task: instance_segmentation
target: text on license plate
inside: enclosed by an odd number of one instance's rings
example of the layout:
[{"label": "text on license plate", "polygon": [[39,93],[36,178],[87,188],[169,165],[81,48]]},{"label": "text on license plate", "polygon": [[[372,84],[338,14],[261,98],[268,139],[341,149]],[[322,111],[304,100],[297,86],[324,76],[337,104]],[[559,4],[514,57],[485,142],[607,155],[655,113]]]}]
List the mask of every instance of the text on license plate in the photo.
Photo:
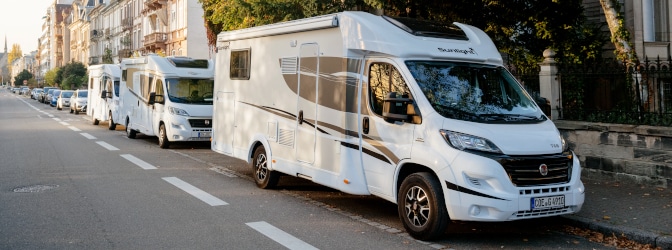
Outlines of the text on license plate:
[{"label": "text on license plate", "polygon": [[561,196],[539,197],[535,198],[531,198],[531,210],[544,209],[548,208],[563,207],[565,206],[565,197],[566,196],[562,195]]},{"label": "text on license plate", "polygon": [[198,132],[198,136],[199,138],[204,137],[211,137],[211,132]]}]

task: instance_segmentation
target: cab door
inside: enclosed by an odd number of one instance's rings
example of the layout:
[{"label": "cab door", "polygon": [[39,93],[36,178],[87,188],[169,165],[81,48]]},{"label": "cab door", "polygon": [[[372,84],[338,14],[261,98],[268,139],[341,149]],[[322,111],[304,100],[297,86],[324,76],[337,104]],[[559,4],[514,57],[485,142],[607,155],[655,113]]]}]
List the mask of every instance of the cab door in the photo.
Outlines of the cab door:
[{"label": "cab door", "polygon": [[360,133],[363,150],[361,157],[370,192],[389,197],[394,197],[394,178],[396,169],[399,163],[404,159],[410,158],[412,146],[414,141],[414,132],[418,125],[412,122],[392,121],[383,117],[383,108],[386,99],[392,95],[396,98],[405,98],[414,99],[412,94],[403,75],[393,60],[377,59],[373,61],[367,60],[366,72],[368,81],[364,88],[366,94],[362,96],[362,103],[366,104],[366,113],[362,112],[362,129]]}]

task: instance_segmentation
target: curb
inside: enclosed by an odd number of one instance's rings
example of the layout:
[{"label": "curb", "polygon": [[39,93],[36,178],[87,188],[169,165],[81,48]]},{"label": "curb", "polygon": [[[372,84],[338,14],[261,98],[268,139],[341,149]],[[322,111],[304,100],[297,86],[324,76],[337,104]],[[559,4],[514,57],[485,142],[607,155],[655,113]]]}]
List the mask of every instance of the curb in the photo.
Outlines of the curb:
[{"label": "curb", "polygon": [[672,250],[672,236],[668,235],[664,235],[649,231],[627,227],[614,225],[608,223],[598,222],[591,219],[581,217],[573,215],[560,216],[569,223],[568,224],[589,229],[607,235],[623,236],[631,240],[644,244],[648,244],[654,247],[659,247],[665,250]]}]

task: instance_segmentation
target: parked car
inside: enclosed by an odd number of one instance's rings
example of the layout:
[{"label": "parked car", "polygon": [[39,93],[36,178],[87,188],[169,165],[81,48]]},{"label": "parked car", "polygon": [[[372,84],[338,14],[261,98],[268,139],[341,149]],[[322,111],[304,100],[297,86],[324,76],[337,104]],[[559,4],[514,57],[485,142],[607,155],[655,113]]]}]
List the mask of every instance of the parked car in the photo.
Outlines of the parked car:
[{"label": "parked car", "polygon": [[15,86],[12,90],[12,93],[17,94],[19,94],[20,88],[16,87]]},{"label": "parked car", "polygon": [[81,89],[75,91],[71,98],[70,110],[70,114],[71,113],[79,114],[79,112],[86,112],[87,105],[88,101],[88,90],[81,90]]},{"label": "parked car", "polygon": [[60,94],[61,90],[59,89],[54,89],[51,95],[50,103],[49,101],[50,106],[55,107],[56,107],[58,98]]},{"label": "parked car", "polygon": [[29,95],[30,91],[30,87],[26,86],[22,86],[20,89],[20,93],[18,94],[26,96]]},{"label": "parked car", "polygon": [[31,99],[38,100],[38,98],[41,92],[43,92],[43,89],[41,88],[34,88],[31,92]]},{"label": "parked car", "polygon": [[46,98],[48,98],[48,94],[50,94],[50,91],[48,90],[53,90],[51,91],[52,93],[54,89],[57,89],[57,87],[44,87],[43,89],[43,93],[41,94],[39,98],[39,102],[44,103],[49,103],[46,101],[51,100]]},{"label": "parked car", "polygon": [[56,106],[57,110],[61,110],[65,107],[68,107],[69,109],[71,102],[71,98],[74,93],[74,90],[65,90],[61,91],[57,99],[57,103]]}]

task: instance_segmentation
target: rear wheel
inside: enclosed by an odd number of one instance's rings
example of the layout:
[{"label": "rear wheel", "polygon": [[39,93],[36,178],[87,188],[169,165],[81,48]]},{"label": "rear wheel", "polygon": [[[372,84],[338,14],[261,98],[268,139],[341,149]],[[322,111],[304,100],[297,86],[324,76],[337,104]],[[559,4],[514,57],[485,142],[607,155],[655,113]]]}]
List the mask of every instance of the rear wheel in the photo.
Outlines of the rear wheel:
[{"label": "rear wheel", "polygon": [[127,137],[132,139],[136,137],[136,131],[131,129],[129,126],[130,121],[129,121],[128,117],[125,124]]},{"label": "rear wheel", "polygon": [[116,128],[116,123],[113,121],[111,111],[109,114],[109,120],[108,129],[111,130],[115,130]]},{"label": "rear wheel", "polygon": [[450,220],[445,205],[445,201],[440,183],[434,176],[426,172],[422,172],[412,174],[405,178],[401,185],[397,198],[398,212],[401,220],[408,233],[415,238],[421,240],[429,240],[434,239],[443,235]]},{"label": "rear wheel", "polygon": [[279,173],[268,169],[268,158],[264,146],[260,146],[255,149],[253,156],[252,162],[252,166],[254,171],[254,179],[256,184],[259,188],[266,189],[270,189],[275,187],[279,179],[280,175]]},{"label": "rear wheel", "polygon": [[165,125],[162,123],[159,128],[159,136],[158,134],[159,144],[160,148],[167,148],[170,146],[170,142],[168,141]]}]

